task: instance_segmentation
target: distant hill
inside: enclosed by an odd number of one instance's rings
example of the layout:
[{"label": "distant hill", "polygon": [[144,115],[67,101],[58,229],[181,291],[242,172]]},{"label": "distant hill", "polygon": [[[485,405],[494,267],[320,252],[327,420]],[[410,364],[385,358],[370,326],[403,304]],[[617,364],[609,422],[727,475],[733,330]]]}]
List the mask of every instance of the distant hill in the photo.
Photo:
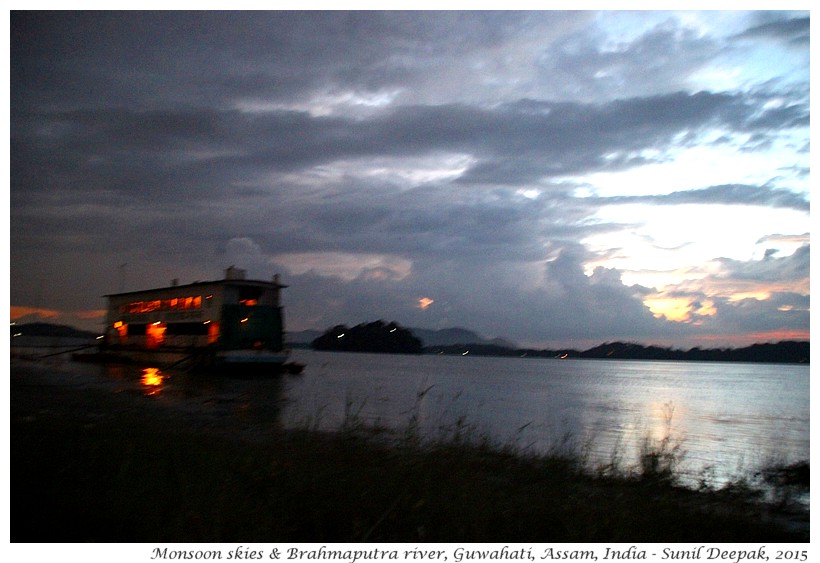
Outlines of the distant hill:
[{"label": "distant hill", "polygon": [[515,344],[500,338],[486,339],[473,331],[463,328],[456,327],[443,329],[434,330],[415,328],[410,329],[416,337],[422,341],[425,347],[438,346],[446,346],[470,344],[494,346],[502,348],[516,348]]},{"label": "distant hill", "polygon": [[94,339],[100,334],[92,332],[80,330],[70,326],[38,322],[33,323],[17,324],[10,325],[10,335],[21,334],[25,336],[52,337]]},{"label": "distant hill", "polygon": [[[413,335],[422,341],[423,346],[446,346],[464,344],[489,345],[504,348],[516,348],[515,344],[501,338],[486,339],[475,332],[464,328],[450,328],[435,330],[416,328],[408,328]],[[308,347],[314,340],[322,335],[324,331],[312,330],[287,332],[287,341],[294,347]]]},{"label": "distant hill", "polygon": [[782,341],[777,343],[769,343],[755,344],[742,348],[704,349],[697,347],[686,350],[679,350],[654,346],[644,346],[639,344],[618,342],[605,343],[580,353],[578,357],[585,358],[614,359],[644,359],[667,360],[707,361],[759,362],[776,363],[810,363],[810,343],[806,341]]},{"label": "distant hill", "polygon": [[[656,360],[759,362],[774,363],[810,363],[810,343],[806,341],[783,341],[776,343],[762,343],[740,348],[703,348],[697,347],[685,350],[623,342],[607,342],[586,350],[564,349],[541,349],[519,348],[513,343],[502,339],[486,339],[470,329],[456,327],[437,330],[410,328],[411,333],[423,343],[425,353],[434,354],[495,356],[600,359],[631,359]],[[308,347],[323,332],[307,330],[288,334],[288,339],[293,347]]]},{"label": "distant hill", "polygon": [[323,331],[315,330],[306,330],[302,331],[290,331],[286,332],[286,340],[290,346],[297,348],[309,347],[312,341],[319,337],[323,334]]},{"label": "distant hill", "polygon": [[413,333],[394,322],[386,323],[380,320],[373,322],[360,324],[353,327],[338,325],[328,330],[312,342],[312,347],[317,350],[355,352],[366,352],[400,354],[421,354],[423,349],[422,343]]},{"label": "distant hill", "polygon": [[425,347],[425,353],[460,355],[507,356],[583,359],[690,361],[733,362],[790,363],[810,363],[810,343],[806,341],[782,341],[777,343],[756,344],[741,348],[727,348],[705,349],[697,347],[685,350],[620,342],[608,342],[583,351],[568,349],[553,350],[545,349],[517,349],[486,345],[454,345]]}]

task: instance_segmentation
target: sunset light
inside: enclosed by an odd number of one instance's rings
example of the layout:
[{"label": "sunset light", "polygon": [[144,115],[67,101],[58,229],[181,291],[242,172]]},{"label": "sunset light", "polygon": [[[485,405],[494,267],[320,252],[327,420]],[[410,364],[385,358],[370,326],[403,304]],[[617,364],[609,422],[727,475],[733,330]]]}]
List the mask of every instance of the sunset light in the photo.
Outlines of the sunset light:
[{"label": "sunset light", "polygon": [[[809,331],[810,197],[810,24],[808,11],[626,11],[372,12],[226,12],[59,15],[13,15],[11,127],[11,319],[50,322],[101,330],[100,296],[204,279],[231,263],[262,280],[278,272],[286,281],[289,330],[314,330],[375,316],[426,329],[459,326],[517,343],[558,347],[593,340],[671,341],[691,347],[724,335],[727,343],[778,328],[803,335]],[[208,300],[191,293],[173,303],[162,298],[128,303],[129,310],[187,312],[203,308]],[[37,49],[29,49],[21,37],[38,37]],[[191,35],[194,29],[214,29],[208,36]]]},{"label": "sunset light", "polygon": [[569,5],[420,7],[414,4],[212,6],[42,9],[18,3],[9,10],[9,419],[13,562],[48,560],[72,560],[245,560],[326,563],[547,563],[552,560],[741,563],[810,561],[811,336],[811,10],[806,6],[647,6]]},{"label": "sunset light", "polygon": [[691,305],[691,301],[687,298],[650,298],[643,301],[657,318],[663,317],[671,321],[682,322],[690,319]]}]

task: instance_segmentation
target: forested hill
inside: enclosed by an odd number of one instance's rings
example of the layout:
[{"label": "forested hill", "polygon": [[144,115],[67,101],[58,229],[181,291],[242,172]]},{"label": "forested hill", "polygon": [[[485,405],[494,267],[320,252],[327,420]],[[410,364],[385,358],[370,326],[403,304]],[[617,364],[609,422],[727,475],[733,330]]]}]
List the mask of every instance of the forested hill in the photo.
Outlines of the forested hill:
[{"label": "forested hill", "polygon": [[[583,351],[572,349],[541,349],[519,348],[501,339],[455,343],[425,344],[414,329],[404,328],[394,322],[379,321],[361,324],[351,328],[344,325],[337,325],[312,341],[312,348],[319,350],[400,353],[415,353],[461,355],[595,359],[656,360],[788,363],[810,363],[810,343],[806,341],[783,341],[776,343],[762,343],[740,348],[703,348],[697,347],[686,350],[624,342],[608,342]],[[445,335],[450,338],[480,338],[477,334],[465,329],[453,329]]]},{"label": "forested hill", "polygon": [[438,353],[458,355],[518,356],[562,358],[603,359],[664,360],[787,363],[810,363],[810,343],[806,341],[782,341],[777,343],[756,344],[741,348],[715,348],[707,349],[697,347],[685,350],[620,342],[605,343],[583,351],[571,349],[547,350],[508,348],[498,346],[476,345],[438,346],[425,348],[425,353]]},{"label": "forested hill", "polygon": [[312,348],[319,350],[332,351],[422,354],[422,342],[410,331],[393,322],[389,323],[380,320],[375,322],[359,324],[353,327],[338,325],[330,329],[312,342]]}]

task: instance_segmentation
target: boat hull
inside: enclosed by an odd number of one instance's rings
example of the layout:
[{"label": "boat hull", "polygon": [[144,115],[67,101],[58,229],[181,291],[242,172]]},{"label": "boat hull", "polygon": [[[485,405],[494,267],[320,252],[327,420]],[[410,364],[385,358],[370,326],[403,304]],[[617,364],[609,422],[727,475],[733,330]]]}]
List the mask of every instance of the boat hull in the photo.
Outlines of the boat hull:
[{"label": "boat hull", "polygon": [[253,349],[215,350],[211,348],[199,349],[145,349],[125,347],[106,347],[93,354],[78,354],[73,357],[78,361],[95,362],[112,362],[129,363],[157,367],[161,369],[175,368],[190,371],[203,371],[219,373],[244,374],[260,374],[301,373],[302,365],[288,361],[290,352]]}]

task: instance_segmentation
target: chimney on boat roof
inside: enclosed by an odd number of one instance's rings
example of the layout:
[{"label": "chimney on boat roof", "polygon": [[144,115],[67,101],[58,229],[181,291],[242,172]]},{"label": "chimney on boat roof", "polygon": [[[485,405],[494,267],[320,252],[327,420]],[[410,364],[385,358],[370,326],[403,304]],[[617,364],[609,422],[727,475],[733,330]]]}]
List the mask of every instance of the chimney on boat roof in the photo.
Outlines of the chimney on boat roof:
[{"label": "chimney on boat roof", "polygon": [[225,280],[244,280],[246,275],[246,271],[244,269],[240,269],[233,266],[231,266],[225,270]]},{"label": "chimney on boat roof", "polygon": [[177,278],[175,278],[171,280],[171,286],[173,287],[177,287],[179,284],[179,279]]}]

